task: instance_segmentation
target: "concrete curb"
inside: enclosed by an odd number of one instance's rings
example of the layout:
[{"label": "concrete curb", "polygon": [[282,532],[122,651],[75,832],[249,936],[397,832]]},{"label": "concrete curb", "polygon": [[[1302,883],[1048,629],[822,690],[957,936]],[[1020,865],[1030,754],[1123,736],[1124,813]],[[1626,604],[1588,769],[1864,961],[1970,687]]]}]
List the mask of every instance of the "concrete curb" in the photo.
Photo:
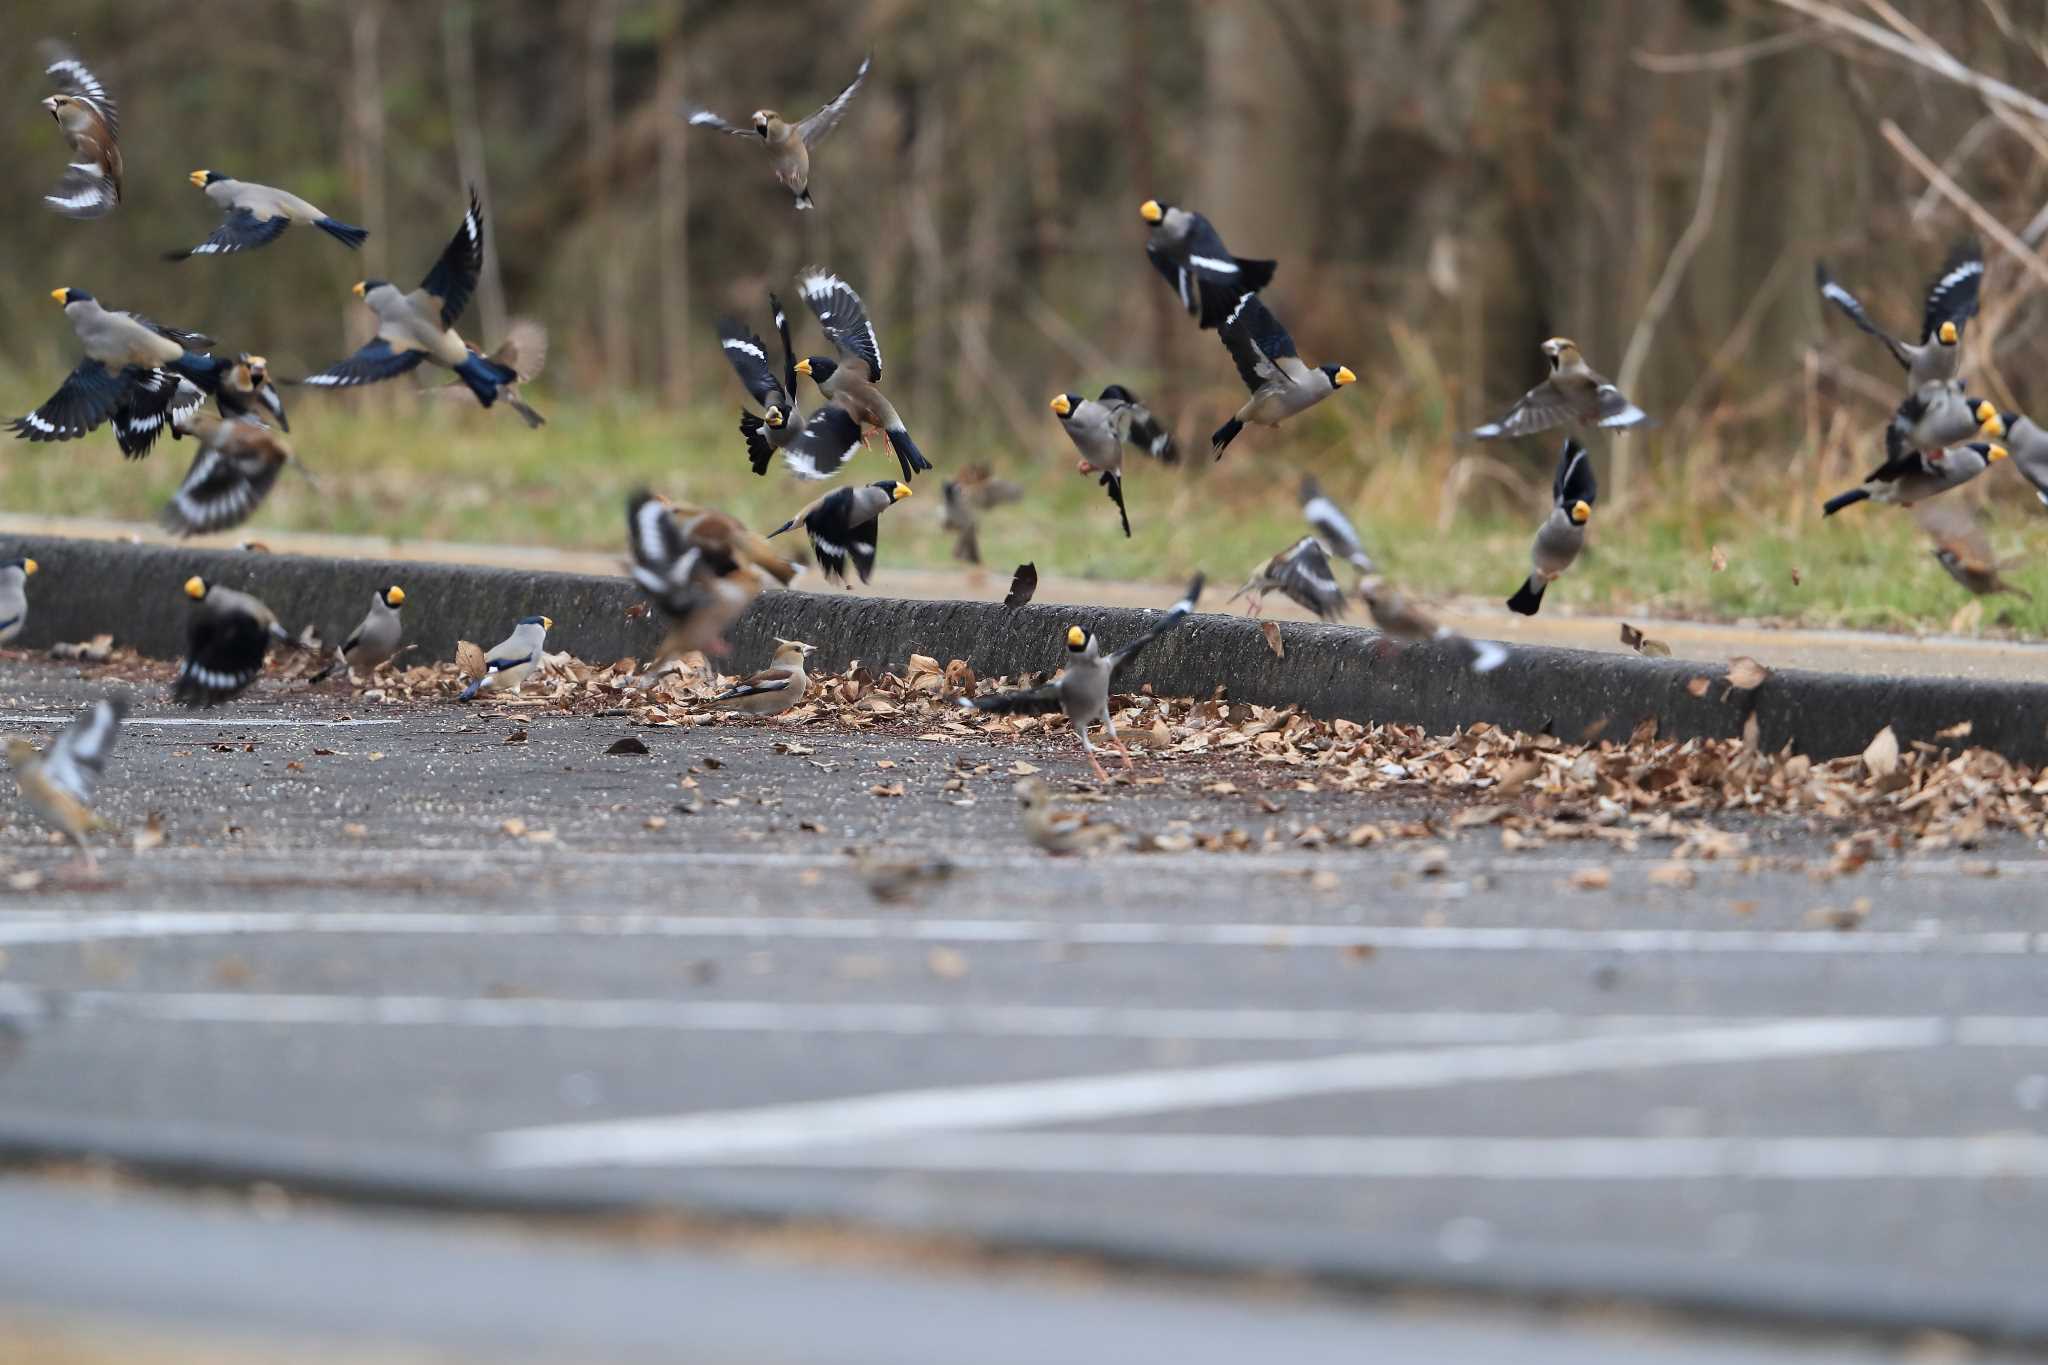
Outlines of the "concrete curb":
[{"label": "concrete curb", "polygon": [[[1888,677],[1791,670],[1774,673],[1754,692],[1734,691],[1720,681],[1726,666],[1538,646],[1515,647],[1508,662],[1488,675],[1472,674],[1457,646],[1396,647],[1370,629],[1289,622],[1282,627],[1286,658],[1273,656],[1254,621],[1199,613],[1144,654],[1130,678],[1162,695],[1207,697],[1219,687],[1234,701],[1299,705],[1319,717],[1417,725],[1441,734],[1478,722],[1575,741],[1595,734],[1623,740],[1647,717],[1665,738],[1734,737],[1754,711],[1762,744],[1826,758],[1858,753],[1889,723],[1902,743],[1939,741],[1938,734],[1967,721],[1968,742],[2030,765],[2048,765],[2048,684]],[[490,646],[522,615],[544,612],[556,621],[548,645],[593,661],[649,656],[660,636],[659,623],[625,617],[640,595],[627,579],[437,564],[352,560],[51,539],[23,545],[46,570],[31,583],[29,624],[17,643],[32,648],[107,632],[155,657],[181,653],[188,607],[180,586],[193,573],[261,596],[293,630],[309,622],[336,641],[363,615],[371,593],[396,581],[407,589],[407,638],[428,659],[449,659],[458,638]],[[980,675],[1052,670],[1061,664],[1066,626],[1078,622],[1114,644],[1141,630],[1148,613],[1130,610],[867,598],[835,592],[770,592],[758,600],[734,630],[734,668],[764,667],[778,635],[819,645],[818,666],[837,669],[854,659],[898,669],[911,653],[967,660]],[[1699,697],[1688,686],[1701,677],[1714,681]]]}]

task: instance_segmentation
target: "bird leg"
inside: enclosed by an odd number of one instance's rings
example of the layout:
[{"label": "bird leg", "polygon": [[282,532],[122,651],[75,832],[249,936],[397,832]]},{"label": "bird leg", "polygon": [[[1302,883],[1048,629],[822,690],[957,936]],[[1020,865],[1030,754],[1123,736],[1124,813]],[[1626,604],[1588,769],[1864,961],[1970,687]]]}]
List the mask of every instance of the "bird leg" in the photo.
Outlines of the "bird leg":
[{"label": "bird leg", "polygon": [[1134,770],[1134,764],[1128,749],[1116,731],[1114,723],[1105,710],[1103,718],[1103,725],[1109,739],[1121,757],[1126,770]]},{"label": "bird leg", "polygon": [[1088,475],[1095,472],[1095,466],[1086,460],[1080,460],[1077,464],[1077,473],[1084,475]]},{"label": "bird leg", "polygon": [[1097,759],[1095,749],[1087,736],[1087,727],[1084,723],[1077,727],[1077,733],[1082,743],[1091,768],[1099,781],[1108,782],[1109,776]]}]

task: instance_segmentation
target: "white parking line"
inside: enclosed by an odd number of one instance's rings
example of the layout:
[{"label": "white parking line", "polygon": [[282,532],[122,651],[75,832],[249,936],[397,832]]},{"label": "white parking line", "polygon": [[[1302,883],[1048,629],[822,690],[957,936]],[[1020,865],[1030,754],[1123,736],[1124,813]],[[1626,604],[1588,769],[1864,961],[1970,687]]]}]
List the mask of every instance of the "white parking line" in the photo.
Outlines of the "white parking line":
[{"label": "white parking line", "polygon": [[[185,717],[130,714],[122,721],[127,727],[150,726],[177,726],[210,728],[226,732],[250,728],[348,728],[399,725],[402,718],[300,719],[234,717]],[[75,716],[73,711],[57,711],[39,714],[0,715],[0,724],[68,725]]]},{"label": "white parking line", "polygon": [[147,938],[271,935],[442,935],[498,937],[546,936],[906,943],[1054,944],[1103,947],[1169,946],[1259,949],[1354,947],[1429,952],[1553,952],[1627,955],[1712,954],[2019,956],[2048,950],[2048,935],[2025,930],[1944,933],[1935,925],[1908,931],[1619,929],[1605,930],[1518,926],[1438,926],[1367,924],[1194,923],[1159,921],[1079,922],[1015,919],[937,919],[671,915],[637,912],[165,911],[94,915],[39,913],[0,917],[0,946]]},{"label": "white parking line", "polygon": [[1446,1179],[1494,1181],[1649,1181],[1723,1179],[1812,1181],[2041,1179],[2048,1176],[2048,1139],[2015,1134],[1959,1138],[1499,1138],[1439,1137],[1372,1138],[1190,1134],[976,1134],[922,1136],[876,1145],[759,1152],[728,1164],[816,1168],[979,1173],[1304,1179]]},{"label": "white parking line", "polygon": [[1940,1046],[1946,1031],[1937,1020],[1843,1021],[1822,1020],[1522,1044],[1340,1054],[1328,1057],[1140,1071],[1060,1079],[898,1091],[744,1109],[507,1130],[485,1138],[485,1159],[508,1168],[743,1164],[758,1156],[940,1133],[1007,1129],[1273,1103],[1325,1095],[1429,1089],[1474,1083],[1657,1069],[1673,1066],[1919,1050]]}]

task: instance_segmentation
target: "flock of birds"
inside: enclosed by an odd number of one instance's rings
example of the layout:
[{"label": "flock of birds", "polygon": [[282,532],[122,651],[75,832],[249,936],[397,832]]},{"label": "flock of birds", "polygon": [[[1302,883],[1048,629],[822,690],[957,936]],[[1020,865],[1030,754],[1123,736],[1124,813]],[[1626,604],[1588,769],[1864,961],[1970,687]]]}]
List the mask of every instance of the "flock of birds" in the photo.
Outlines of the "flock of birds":
[{"label": "flock of birds", "polygon": [[[781,300],[768,298],[782,353],[778,367],[757,333],[731,317],[718,321],[720,346],[758,410],[743,410],[738,428],[753,472],[764,476],[777,458],[800,481],[830,480],[877,435],[897,458],[899,478],[832,487],[763,537],[727,514],[639,490],[626,502],[630,573],[668,624],[661,661],[725,652],[725,633],[770,580],[787,586],[801,569],[769,542],[801,526],[827,579],[871,578],[881,519],[932,466],[884,389],[880,336],[858,291],[831,271],[810,267],[795,282],[833,353],[797,356]],[[161,520],[180,535],[230,528],[252,516],[292,457],[284,402],[261,354],[214,355],[212,338],[105,305],[83,289],[57,288],[83,356],[54,395],[10,426],[27,441],[71,441],[110,423],[124,456],[142,458],[166,430],[198,450]],[[1963,329],[1977,312],[1982,251],[1970,240],[1958,245],[1929,290],[1919,342],[1889,336],[1822,267],[1820,293],[1886,346],[1907,373],[1907,391],[1885,431],[1886,460],[1859,486],[1828,501],[1828,514],[1862,500],[1913,506],[1961,485],[2008,456],[2048,502],[2048,430],[1966,392],[1959,378]],[[1308,364],[1262,295],[1279,269],[1275,261],[1236,257],[1201,212],[1147,199],[1145,254],[1198,328],[1217,332],[1249,395],[1209,442],[1216,459],[1250,426],[1279,427],[1357,381],[1344,363]],[[331,390],[387,381],[430,362],[454,375],[443,390],[489,408],[503,397],[531,427],[544,422],[516,390],[540,368],[546,333],[523,321],[488,355],[456,331],[483,266],[485,213],[473,190],[456,232],[415,289],[367,278],[353,288],[375,318],[374,336],[348,358],[284,384]],[[1307,534],[1259,567],[1232,600],[1277,591],[1326,620],[1343,615],[1349,600],[1331,560],[1347,563],[1373,622],[1397,642],[1448,641],[1481,673],[1507,659],[1503,645],[1461,637],[1386,581],[1343,511],[1309,478],[1299,492]],[[201,708],[231,700],[259,678],[271,647],[293,639],[256,596],[194,577],[184,587],[195,604],[172,696]],[[93,218],[118,208],[125,190],[117,108],[101,82],[69,51],[50,49],[46,71],[57,91],[44,100],[73,154],[47,205],[68,217]],[[1130,763],[1108,712],[1115,679],[1140,651],[1195,610],[1202,576],[1142,635],[1111,651],[1078,625],[1068,630],[1066,668],[1045,686],[959,700],[978,710],[1064,712],[1100,777],[1092,726]],[[1649,418],[1561,336],[1541,343],[1549,372],[1502,417],[1470,433],[1479,440],[1635,427]],[[1078,453],[1078,473],[1098,478],[1130,535],[1124,485],[1126,448],[1168,465],[1179,459],[1171,429],[1126,386],[1112,383],[1094,398],[1062,391],[1049,404]],[[99,702],[42,754],[18,740],[8,750],[28,802],[84,850],[93,784],[125,707],[120,699]],[[290,192],[201,169],[189,178],[224,215],[212,234],[169,260],[253,251],[301,224],[356,250],[369,235]],[[1525,579],[1506,605],[1529,616],[1581,553],[1598,490],[1591,454],[1574,433],[1566,439]],[[763,108],[742,125],[700,108],[688,120],[761,146],[798,210],[811,210],[815,151],[845,116],[871,69],[869,58],[835,99],[797,123]],[[714,700],[750,714],[773,715],[804,697],[809,644],[782,640],[772,665]],[[326,671],[370,672],[400,652],[402,587],[381,590]],[[492,650],[462,698],[519,687],[541,662],[549,617],[527,616]],[[962,556],[976,558],[973,511],[1016,491],[976,470],[945,484],[946,515]],[[1975,592],[2005,589],[1986,547],[1952,526],[1939,551],[1944,567]],[[0,563],[0,644],[20,632],[33,559]],[[822,401],[806,416],[798,380],[808,377]]]}]

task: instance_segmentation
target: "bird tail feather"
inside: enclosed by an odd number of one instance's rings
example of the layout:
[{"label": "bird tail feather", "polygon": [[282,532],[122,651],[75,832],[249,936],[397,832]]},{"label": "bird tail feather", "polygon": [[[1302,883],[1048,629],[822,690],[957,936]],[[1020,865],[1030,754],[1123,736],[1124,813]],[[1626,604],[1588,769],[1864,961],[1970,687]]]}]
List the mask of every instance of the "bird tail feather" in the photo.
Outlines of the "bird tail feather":
[{"label": "bird tail feather", "polygon": [[505,400],[508,404],[524,421],[530,429],[536,429],[545,424],[546,419],[533,408],[521,399],[513,396],[507,396]]},{"label": "bird tail feather", "polygon": [[1212,448],[1215,458],[1220,459],[1227,447],[1243,429],[1244,423],[1236,418],[1232,418],[1216,430],[1212,435]]},{"label": "bird tail feather", "polygon": [[515,371],[482,355],[472,353],[453,369],[484,407],[489,408],[497,400],[499,387],[516,381],[517,375]]},{"label": "bird tail feather", "polygon": [[808,187],[795,195],[795,207],[801,211],[813,210],[816,206]]},{"label": "bird tail feather", "polygon": [[315,225],[351,249],[358,249],[370,234],[366,229],[341,222],[330,217],[324,217],[316,220]]},{"label": "bird tail feather", "polygon": [[1823,504],[1823,515],[1830,516],[1849,506],[1869,499],[1871,495],[1867,490],[1859,487],[1833,497]]},{"label": "bird tail feather", "polygon": [[1547,584],[1532,575],[1506,603],[1510,610],[1525,616],[1537,615]]},{"label": "bird tail feather", "polygon": [[930,470],[934,467],[923,455],[912,439],[907,430],[899,426],[888,430],[886,434],[892,449],[898,456],[904,480],[909,482],[917,472]]},{"label": "bird tail feather", "polygon": [[1238,267],[1239,277],[1239,292],[1257,292],[1268,286],[1277,268],[1277,261],[1271,260],[1233,258]]},{"label": "bird tail feather", "polygon": [[766,424],[763,418],[750,411],[742,410],[738,428],[744,439],[753,472],[758,476],[765,476],[774,459],[775,451],[765,435]]}]

